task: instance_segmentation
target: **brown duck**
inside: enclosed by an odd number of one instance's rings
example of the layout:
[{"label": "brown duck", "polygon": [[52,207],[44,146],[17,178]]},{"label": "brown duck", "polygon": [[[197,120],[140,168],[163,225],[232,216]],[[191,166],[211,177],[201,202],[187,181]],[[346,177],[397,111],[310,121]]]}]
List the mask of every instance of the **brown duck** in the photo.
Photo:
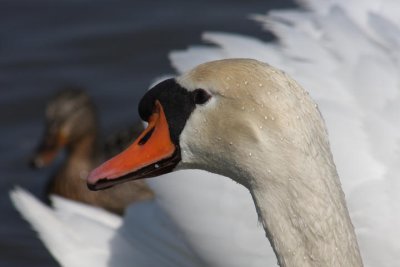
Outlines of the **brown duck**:
[{"label": "brown duck", "polygon": [[153,198],[153,193],[144,181],[137,181],[121,186],[114,187],[105,191],[93,192],[87,189],[85,178],[90,170],[94,168],[103,159],[121,151],[128,142],[124,137],[139,134],[142,129],[140,121],[131,129],[116,135],[103,145],[99,142],[97,114],[94,105],[87,93],[80,89],[74,88],[69,88],[61,91],[48,102],[46,110],[46,122],[44,135],[31,162],[32,167],[41,168],[50,165],[61,150],[65,150],[66,154],[65,159],[49,182],[47,189],[47,194],[56,194],[74,200],[101,207],[115,213],[122,214],[126,206],[133,202]]}]

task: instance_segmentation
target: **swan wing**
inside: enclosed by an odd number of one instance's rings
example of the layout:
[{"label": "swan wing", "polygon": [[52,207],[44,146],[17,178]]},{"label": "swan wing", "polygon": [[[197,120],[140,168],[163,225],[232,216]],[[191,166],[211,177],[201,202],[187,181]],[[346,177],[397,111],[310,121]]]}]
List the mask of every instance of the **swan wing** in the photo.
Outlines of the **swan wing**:
[{"label": "swan wing", "polygon": [[52,195],[53,208],[46,206],[24,189],[16,187],[10,194],[13,203],[22,216],[30,223],[54,258],[63,266],[73,267],[88,266],[136,266],[140,267],[157,266],[203,266],[200,260],[191,251],[181,237],[177,229],[169,218],[160,208],[151,201],[131,206],[123,219],[102,209]]},{"label": "swan wing", "polygon": [[[103,263],[107,262],[109,252],[106,246],[101,246],[106,243],[111,237],[111,232],[116,229],[99,224],[97,225],[104,234],[97,236],[92,232],[93,228],[87,227],[89,225],[85,221],[88,217],[79,218],[79,216],[73,216],[70,211],[62,218],[59,217],[60,210],[56,211],[45,205],[28,192],[21,188],[16,187],[10,194],[13,203],[17,209],[22,215],[31,225],[38,234],[40,238],[50,252],[58,261],[63,266],[90,266],[91,262],[97,266],[107,266]],[[98,244],[97,248],[89,245],[85,236],[81,235],[77,228],[82,223],[85,230],[91,231],[86,234],[94,239]],[[64,200],[69,209],[75,204],[71,201],[59,198],[57,202]],[[107,218],[111,221],[114,221],[114,224],[118,224],[114,218]],[[89,254],[93,262],[87,261]],[[104,212],[105,216],[112,215]],[[93,213],[102,213],[98,210]],[[77,209],[81,208],[78,204]],[[87,207],[83,207],[84,211]]]}]

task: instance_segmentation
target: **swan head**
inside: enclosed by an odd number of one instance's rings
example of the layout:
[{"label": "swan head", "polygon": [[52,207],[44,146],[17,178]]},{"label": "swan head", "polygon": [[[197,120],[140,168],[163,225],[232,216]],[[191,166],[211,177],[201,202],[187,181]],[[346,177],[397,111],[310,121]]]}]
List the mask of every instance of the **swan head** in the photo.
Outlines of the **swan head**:
[{"label": "swan head", "polygon": [[142,119],[148,122],[148,127],[131,146],[123,152],[92,171],[87,180],[89,188],[93,190],[103,189],[125,181],[156,176],[176,169],[197,168],[227,176],[249,188],[260,182],[248,177],[257,177],[251,172],[264,172],[268,178],[268,173],[284,173],[289,171],[287,158],[293,158],[294,153],[310,153],[310,142],[319,143],[328,148],[324,124],[316,106],[305,91],[294,81],[284,73],[264,63],[249,59],[228,59],[205,63],[175,79],[168,79],[156,85],[145,94],[139,105],[139,112]]}]

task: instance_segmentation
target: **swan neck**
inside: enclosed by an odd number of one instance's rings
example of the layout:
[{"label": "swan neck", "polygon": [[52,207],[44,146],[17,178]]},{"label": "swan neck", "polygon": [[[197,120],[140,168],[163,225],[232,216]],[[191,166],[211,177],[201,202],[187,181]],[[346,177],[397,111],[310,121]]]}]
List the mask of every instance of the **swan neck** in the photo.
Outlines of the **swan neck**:
[{"label": "swan neck", "polygon": [[[363,266],[353,226],[351,222],[339,180],[335,168],[313,168],[320,171],[293,174],[283,177],[278,174],[272,180],[280,182],[271,182],[271,173],[261,171],[253,181],[270,181],[265,183],[256,183],[251,186],[250,190],[261,222],[277,257],[280,266]],[[317,166],[306,166],[305,170]]]}]

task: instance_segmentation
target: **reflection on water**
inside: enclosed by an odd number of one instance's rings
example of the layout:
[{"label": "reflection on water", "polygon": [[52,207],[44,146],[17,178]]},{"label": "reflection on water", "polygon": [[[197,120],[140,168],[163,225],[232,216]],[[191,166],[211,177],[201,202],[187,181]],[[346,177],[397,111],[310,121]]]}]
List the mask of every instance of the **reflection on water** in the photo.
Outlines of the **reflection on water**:
[{"label": "reflection on water", "polygon": [[0,266],[52,266],[56,265],[28,225],[23,221],[12,207],[8,197],[8,192],[16,183],[39,195],[43,194],[43,189],[51,170],[35,172],[29,170],[27,164],[28,159],[41,133],[45,103],[58,89],[66,85],[79,85],[85,87],[94,98],[100,112],[104,132],[110,133],[115,129],[120,129],[137,118],[136,106],[141,95],[153,79],[161,74],[174,73],[168,64],[167,53],[173,49],[182,49],[191,44],[200,43],[201,32],[205,30],[236,32],[257,36],[264,39],[270,38],[257,24],[246,19],[246,14],[266,12],[269,8],[288,7],[291,1],[230,1],[226,0],[191,3],[187,1],[148,1],[141,3],[137,1],[71,0],[52,1],[44,0],[29,1],[17,0],[5,0],[0,3],[0,93],[0,120],[1,124],[0,139],[0,168],[1,172],[0,187],[1,192],[0,197],[1,221],[0,226]]}]

